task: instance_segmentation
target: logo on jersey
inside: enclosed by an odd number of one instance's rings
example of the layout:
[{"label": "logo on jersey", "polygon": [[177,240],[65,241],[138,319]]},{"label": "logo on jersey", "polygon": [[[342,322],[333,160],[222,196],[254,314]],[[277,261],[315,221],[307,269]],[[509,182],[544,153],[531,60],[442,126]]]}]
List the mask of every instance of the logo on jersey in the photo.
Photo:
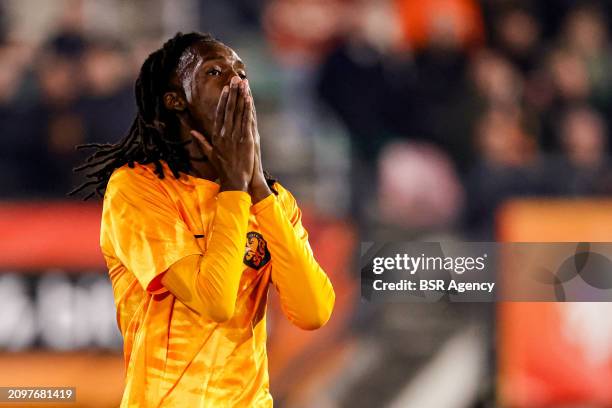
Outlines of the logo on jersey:
[{"label": "logo on jersey", "polygon": [[263,238],[261,234],[252,231],[247,233],[247,239],[243,261],[245,265],[257,270],[266,265],[270,260],[270,253],[267,247],[267,243]]}]

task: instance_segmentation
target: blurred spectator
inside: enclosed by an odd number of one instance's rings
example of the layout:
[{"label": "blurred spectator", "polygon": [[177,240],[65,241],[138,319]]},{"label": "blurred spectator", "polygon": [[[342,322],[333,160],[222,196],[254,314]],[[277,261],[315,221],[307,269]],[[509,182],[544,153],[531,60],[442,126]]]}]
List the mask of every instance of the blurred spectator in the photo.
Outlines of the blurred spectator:
[{"label": "blurred spectator", "polygon": [[[417,106],[416,115],[419,119],[417,133],[429,140],[436,143],[446,150],[460,167],[464,167],[470,160],[471,151],[468,135],[471,120],[473,120],[475,107],[470,90],[467,73],[471,54],[461,47],[460,43],[445,40],[441,37],[433,37],[428,47],[417,52],[415,56],[418,82],[415,92],[405,93],[403,101],[410,97],[411,104],[401,104],[402,111],[397,112],[397,117],[405,117],[407,109],[411,106]],[[407,129],[401,129],[405,134]]]},{"label": "blurred spectator", "polygon": [[[385,143],[388,137],[395,129],[410,126],[414,111],[403,104],[404,100],[411,96],[411,89],[415,86],[416,74],[415,67],[412,61],[395,55],[396,37],[392,27],[393,19],[385,18],[378,18],[370,13],[370,6],[362,1],[347,16],[347,29],[339,45],[327,58],[320,70],[319,93],[323,100],[334,110],[347,126],[352,136],[356,153],[361,157],[373,163],[379,150]],[[406,116],[402,118],[397,117],[398,110]],[[356,89],[359,93],[359,98],[355,98]]]},{"label": "blurred spectator", "polygon": [[317,90],[321,99],[340,119],[346,127],[351,139],[352,173],[351,182],[351,214],[357,222],[363,225],[369,217],[366,213],[376,189],[376,165],[378,154],[385,144],[397,134],[413,134],[418,132],[420,120],[416,92],[417,71],[413,60],[407,55],[398,53],[399,27],[389,1],[376,2],[377,10],[368,1],[357,1],[351,9],[346,8],[344,31],[337,47],[327,56],[320,69]]},{"label": "blurred spectator", "polygon": [[606,26],[606,21],[602,10],[592,5],[578,7],[570,12],[567,18],[564,30],[564,34],[568,49],[581,55],[586,58],[595,58],[606,52],[608,37],[608,32]]},{"label": "blurred spectator", "polygon": [[[577,104],[589,103],[592,90],[585,63],[578,55],[564,50],[558,49],[551,52],[548,57],[546,66],[540,73],[539,84],[531,82],[528,91],[532,104],[529,106],[535,108],[540,115],[541,123],[543,127],[541,141],[543,148],[548,151],[559,151],[560,147],[556,135],[557,124],[564,111],[570,106]],[[534,95],[539,92],[539,96]]]},{"label": "blurred spectator", "polygon": [[14,41],[0,44],[0,135],[0,193],[0,197],[11,197],[27,195],[34,195],[42,190],[46,181],[35,164],[43,164],[46,159],[46,146],[44,140],[36,135],[33,129],[35,121],[30,111],[28,102],[19,94],[23,89],[25,80],[27,76],[27,67],[32,57],[31,47],[23,43]]},{"label": "blurred spectator", "polygon": [[439,228],[455,224],[463,203],[463,191],[455,172],[453,164],[443,152],[431,145],[400,142],[394,142],[386,146],[381,154],[379,164],[379,207],[381,220],[386,224],[405,229],[427,230]]},{"label": "blurred spectator", "polygon": [[[110,41],[89,41],[80,33],[68,30],[60,32],[41,47],[36,59],[36,82],[39,96],[24,113],[28,120],[20,120],[18,125],[22,143],[28,143],[23,149],[28,160],[21,163],[20,167],[27,169],[28,177],[12,189],[15,195],[41,195],[64,196],[79,179],[71,170],[83,159],[83,154],[75,151],[75,145],[90,142],[105,142],[118,140],[127,129],[135,111],[131,87],[131,72],[121,45]],[[13,147],[13,160],[21,160]],[[18,120],[19,116],[11,113],[12,120]]]},{"label": "blurred spectator", "polygon": [[532,136],[526,133],[521,123],[521,113],[516,109],[500,110],[502,109],[491,109],[484,114],[477,125],[477,144],[483,162],[492,167],[497,168],[505,167],[510,168],[515,168],[527,165],[534,160],[537,150],[535,142]]},{"label": "blurred spectator", "polygon": [[47,161],[31,163],[39,174],[46,174],[46,185],[41,192],[46,195],[64,195],[68,186],[74,181],[71,170],[78,161],[79,157],[75,155],[74,146],[85,141],[85,123],[77,111],[78,101],[82,93],[82,82],[80,63],[80,59],[85,48],[85,41],[78,33],[68,32],[60,32],[46,44],[42,48],[37,58],[40,62],[37,66],[37,82],[39,89],[39,99],[34,106],[30,114],[35,120],[34,133],[33,137],[42,141],[47,153]]},{"label": "blurred spectator", "polygon": [[612,194],[612,180],[609,159],[607,153],[607,132],[606,125],[600,114],[587,106],[580,106],[569,109],[561,119],[559,127],[559,136],[563,154],[556,164],[551,166],[551,172],[549,180],[553,183],[558,184],[557,188],[562,194],[574,196],[598,194]]},{"label": "blurred spectator", "polygon": [[342,0],[272,0],[265,9],[263,21],[264,28],[281,61],[291,64],[305,64],[316,61],[328,51],[337,35],[343,27],[343,10],[344,6]]},{"label": "blurred spectator", "polygon": [[509,61],[493,51],[485,50],[476,54],[472,61],[472,76],[476,90],[479,96],[483,101],[485,106],[515,107],[519,105],[521,101],[523,88],[522,78],[519,72],[511,65]]},{"label": "blurred spectator", "polygon": [[435,44],[440,47],[447,48],[470,48],[481,44],[484,39],[483,21],[479,4],[473,0],[423,0],[419,1],[405,0],[397,0],[397,6],[405,41],[408,47],[414,50],[419,50],[430,47]]},{"label": "blurred spectator", "polygon": [[550,60],[550,69],[559,100],[561,102],[569,102],[574,103],[586,101],[590,94],[591,88],[586,67],[583,60],[576,54],[560,50],[552,54]]},{"label": "blurred spectator", "polygon": [[132,73],[129,69],[127,51],[122,44],[108,40],[95,40],[90,43],[83,56],[84,95],[78,106],[86,125],[86,142],[100,142],[115,141],[121,138],[127,131],[134,117],[136,110],[132,86]]},{"label": "blurred spectator", "polygon": [[[376,3],[377,11],[369,2],[359,2],[349,15],[348,28],[339,47],[327,58],[322,67],[319,88],[321,96],[339,115],[345,122],[353,136],[357,152],[361,157],[374,159],[388,138],[395,136],[414,137],[424,137],[441,145],[458,160],[465,159],[466,140],[456,136],[463,130],[467,130],[466,113],[470,106],[466,101],[465,94],[467,85],[465,79],[466,57],[462,50],[449,43],[439,42],[434,36],[430,47],[413,54],[402,49],[399,22],[391,5],[384,2]],[[355,89],[359,90],[360,98],[355,98]],[[436,119],[441,117],[445,117],[444,122]],[[462,98],[463,104],[457,103]]]},{"label": "blurred spectator", "polygon": [[583,6],[577,8],[568,16],[564,32],[567,49],[581,59],[585,67],[592,92],[591,99],[595,107],[603,111],[609,111],[609,107],[612,102],[612,56],[609,41],[606,16],[602,9],[595,7]]},{"label": "blurred spectator", "polygon": [[503,109],[493,108],[485,112],[478,122],[475,131],[475,142],[478,147],[480,158],[469,173],[466,182],[467,195],[466,218],[466,227],[474,239],[493,240],[494,215],[499,205],[509,198],[516,196],[534,195],[548,193],[547,188],[542,181],[540,163],[537,144],[533,136],[527,132],[527,126],[523,123],[524,117],[518,109]]},{"label": "blurred spectator", "polygon": [[595,112],[587,107],[581,107],[570,110],[561,121],[561,133],[560,131],[561,142],[568,159],[571,164],[579,168],[598,168],[604,163],[605,159],[606,135],[605,126],[601,117]]},{"label": "blurred spectator", "polygon": [[494,20],[492,25],[493,33],[493,45],[519,69],[523,74],[527,74],[535,69],[540,60],[541,51],[540,36],[540,26],[534,15],[525,7],[521,7],[516,5],[502,9]]}]

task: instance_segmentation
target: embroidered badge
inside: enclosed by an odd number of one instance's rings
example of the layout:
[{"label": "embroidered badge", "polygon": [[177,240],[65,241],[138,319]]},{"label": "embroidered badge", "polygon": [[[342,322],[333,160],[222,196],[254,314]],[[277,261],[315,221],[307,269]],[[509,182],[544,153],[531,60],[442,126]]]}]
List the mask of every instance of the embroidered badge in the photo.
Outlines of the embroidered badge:
[{"label": "embroidered badge", "polygon": [[243,261],[245,265],[257,270],[266,265],[270,260],[271,256],[266,243],[261,234],[252,231],[247,233],[247,239]]}]

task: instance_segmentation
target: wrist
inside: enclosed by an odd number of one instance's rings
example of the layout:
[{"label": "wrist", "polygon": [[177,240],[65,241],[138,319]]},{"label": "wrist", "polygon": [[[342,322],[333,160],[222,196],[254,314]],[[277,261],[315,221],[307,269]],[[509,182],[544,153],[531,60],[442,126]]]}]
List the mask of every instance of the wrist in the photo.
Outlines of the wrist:
[{"label": "wrist", "polygon": [[262,184],[264,185],[253,186],[249,189],[249,193],[251,196],[251,200],[253,204],[255,204],[260,201],[272,194],[272,192],[268,186],[267,183]]},{"label": "wrist", "polygon": [[221,180],[220,187],[220,192],[223,191],[236,191],[249,192],[249,183],[245,181],[237,181]]}]

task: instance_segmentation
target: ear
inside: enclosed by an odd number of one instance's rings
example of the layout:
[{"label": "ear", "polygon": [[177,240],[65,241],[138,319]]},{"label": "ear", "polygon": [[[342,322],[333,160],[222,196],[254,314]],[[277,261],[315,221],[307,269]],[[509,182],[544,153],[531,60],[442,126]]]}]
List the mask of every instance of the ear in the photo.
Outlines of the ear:
[{"label": "ear", "polygon": [[165,93],[163,97],[164,105],[167,109],[180,112],[186,110],[186,102],[184,98],[178,92],[174,91],[170,91]]}]

